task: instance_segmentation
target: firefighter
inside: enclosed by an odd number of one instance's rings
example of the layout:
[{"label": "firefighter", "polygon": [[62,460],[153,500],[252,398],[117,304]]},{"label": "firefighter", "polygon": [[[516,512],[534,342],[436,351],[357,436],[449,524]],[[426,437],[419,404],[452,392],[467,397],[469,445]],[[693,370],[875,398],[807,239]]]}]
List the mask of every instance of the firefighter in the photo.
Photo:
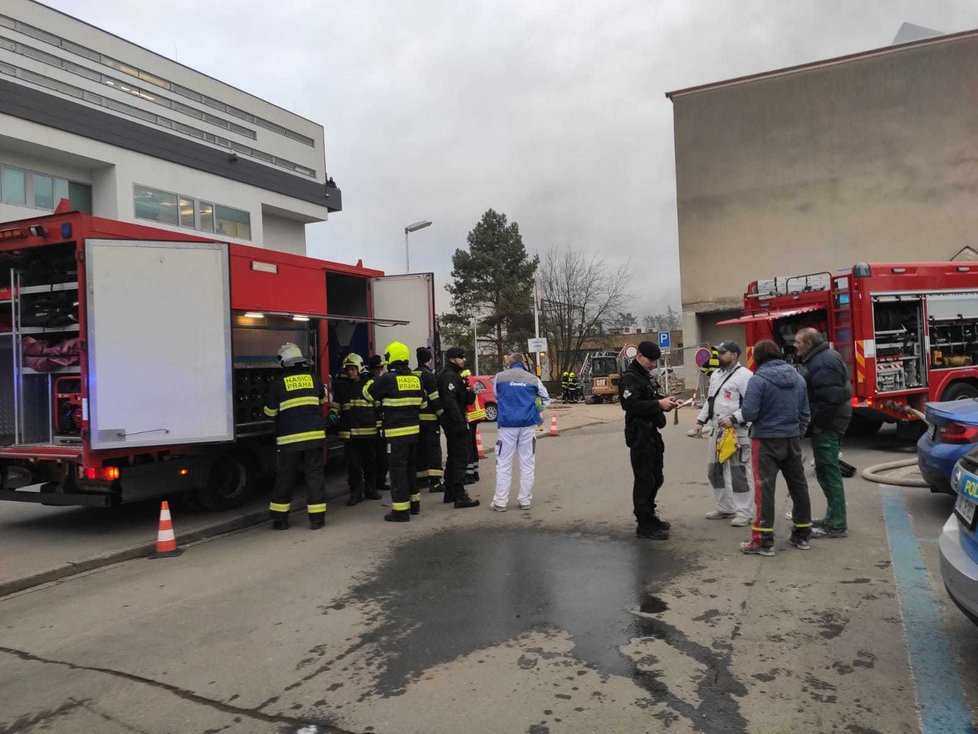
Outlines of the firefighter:
[{"label": "firefighter", "polygon": [[443,410],[442,425],[446,437],[447,457],[444,479],[445,488],[444,503],[454,503],[455,508],[466,508],[479,506],[480,502],[471,498],[465,488],[466,467],[469,462],[469,434],[466,413],[467,407],[474,398],[474,394],[467,387],[461,375],[465,367],[466,360],[464,349],[457,347],[453,347],[446,351],[446,366],[438,375],[438,388]]},{"label": "firefighter", "polygon": [[333,382],[333,399],[329,412],[335,417],[339,437],[344,443],[348,483],[350,490],[349,506],[356,505],[364,499],[378,500],[382,498],[376,488],[376,441],[378,432],[374,402],[366,399],[362,393],[363,386],[369,378],[363,370],[363,360],[358,354],[350,353],[343,360],[343,373]]},{"label": "firefighter", "polygon": [[429,492],[437,493],[444,490],[439,419],[442,413],[442,407],[438,392],[437,379],[429,364],[432,359],[432,351],[426,347],[419,347],[416,351],[418,366],[413,373],[420,378],[428,400],[428,407],[420,412],[421,426],[417,458],[416,473],[419,489],[429,488]]},{"label": "firefighter", "polygon": [[474,390],[469,370],[462,370],[461,376],[470,395],[471,400],[466,407],[466,420],[468,424],[469,437],[468,441],[469,455],[465,475],[465,485],[472,484],[480,480],[478,468],[479,460],[476,435],[478,423],[486,421],[486,413],[477,394]]},{"label": "firefighter", "polygon": [[570,372],[566,370],[561,374],[562,399],[565,403],[570,401]]},{"label": "firefighter", "polygon": [[309,370],[306,358],[298,346],[290,342],[285,344],[278,350],[278,359],[283,371],[269,386],[265,399],[264,414],[275,419],[277,452],[276,482],[270,505],[274,529],[283,530],[289,528],[289,517],[297,467],[301,461],[307,487],[307,510],[311,529],[318,529],[324,527],[326,508],[323,457],[325,434],[321,405],[327,401],[326,389],[318,376]]},{"label": "firefighter", "polygon": [[[382,407],[378,401],[374,405],[375,410],[377,433],[375,441],[375,488],[378,492],[389,491],[390,487],[387,481],[388,471],[388,462],[387,443],[383,435]],[[378,377],[385,372],[386,363],[380,355],[373,355],[368,359],[366,380]]]},{"label": "firefighter", "polygon": [[417,446],[420,433],[420,412],[428,403],[420,378],[412,373],[409,364],[410,353],[407,346],[399,342],[392,342],[386,349],[384,356],[390,371],[369,381],[362,390],[366,399],[380,402],[383,413],[383,432],[388,445],[388,453],[392,490],[392,511],[383,518],[391,522],[409,522],[410,516],[420,514],[420,498],[415,471]]}]

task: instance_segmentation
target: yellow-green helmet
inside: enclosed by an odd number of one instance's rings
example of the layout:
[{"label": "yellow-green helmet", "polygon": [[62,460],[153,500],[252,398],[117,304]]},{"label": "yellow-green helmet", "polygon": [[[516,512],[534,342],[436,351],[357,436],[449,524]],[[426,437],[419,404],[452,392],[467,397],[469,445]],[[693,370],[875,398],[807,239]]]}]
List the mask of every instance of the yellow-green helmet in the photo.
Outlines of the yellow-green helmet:
[{"label": "yellow-green helmet", "polygon": [[406,345],[400,342],[393,342],[387,346],[384,355],[384,359],[389,365],[397,362],[404,362],[406,363],[410,361],[410,350]]}]

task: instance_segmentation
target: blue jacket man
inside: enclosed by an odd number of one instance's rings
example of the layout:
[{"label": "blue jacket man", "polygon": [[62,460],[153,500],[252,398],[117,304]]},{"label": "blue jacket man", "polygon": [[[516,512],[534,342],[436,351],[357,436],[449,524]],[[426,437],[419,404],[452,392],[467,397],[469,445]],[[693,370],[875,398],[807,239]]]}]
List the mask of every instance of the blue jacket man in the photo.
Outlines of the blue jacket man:
[{"label": "blue jacket man", "polygon": [[755,501],[757,511],[750,541],[741,543],[741,552],[773,557],[776,478],[779,470],[785,478],[793,503],[792,515],[794,526],[789,542],[798,549],[806,550],[810,547],[808,541],[811,531],[811,505],[802,461],[801,442],[811,419],[805,380],[784,361],[780,348],[771,340],[763,340],[755,344],[753,355],[758,367],[748,384],[741,410],[743,420],[751,423],[752,452],[754,463]]},{"label": "blue jacket man", "polygon": [[542,423],[541,410],[550,404],[549,394],[540,380],[526,369],[523,354],[517,352],[509,356],[509,368],[497,374],[494,381],[498,413],[497,419],[498,437],[496,447],[496,487],[491,509],[502,512],[507,509],[512,473],[512,465],[515,454],[519,453],[521,478],[518,502],[521,509],[530,510],[535,471],[535,440],[536,426]]}]

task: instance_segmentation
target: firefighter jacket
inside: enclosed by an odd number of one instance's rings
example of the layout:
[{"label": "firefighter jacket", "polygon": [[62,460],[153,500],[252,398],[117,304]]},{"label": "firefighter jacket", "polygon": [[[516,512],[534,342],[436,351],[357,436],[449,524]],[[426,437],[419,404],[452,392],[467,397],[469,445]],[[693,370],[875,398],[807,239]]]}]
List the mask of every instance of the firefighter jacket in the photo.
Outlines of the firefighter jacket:
[{"label": "firefighter jacket", "polygon": [[469,390],[457,367],[450,363],[438,376],[438,388],[443,408],[442,425],[447,434],[467,431],[467,421],[466,416],[467,408],[475,399],[474,393]]},{"label": "firefighter jacket", "polygon": [[719,421],[729,417],[735,425],[739,436],[747,436],[747,427],[742,417],[741,408],[748,383],[753,375],[752,371],[735,362],[730,369],[717,369],[711,374],[705,402],[696,419],[698,424],[703,425],[709,424],[714,429]]},{"label": "firefighter jacket", "polygon": [[281,451],[302,451],[322,447],[325,442],[325,431],[321,405],[327,401],[326,390],[319,377],[304,366],[296,366],[283,370],[269,386],[266,396],[264,410],[265,415],[276,420],[276,443]]},{"label": "firefighter jacket", "polygon": [[626,445],[630,447],[641,441],[652,440],[659,444],[661,451],[661,440],[658,435],[658,430],[666,425],[665,415],[658,401],[663,398],[656,378],[635,359],[622,374],[619,382],[620,404],[625,413],[625,431]]},{"label": "firefighter jacket", "polygon": [[420,432],[420,411],[428,406],[428,399],[422,387],[421,379],[412,373],[409,366],[403,362],[391,364],[390,371],[367,382],[363,389],[363,397],[368,400],[380,402],[383,418],[383,435],[390,442],[411,438],[415,440]]},{"label": "firefighter jacket", "polygon": [[486,413],[482,402],[475,391],[472,384],[470,371],[466,369],[460,373],[466,388],[470,394],[469,401],[466,408],[466,420],[468,424],[478,423],[486,420]]},{"label": "firefighter jacket", "polygon": [[343,440],[354,438],[367,438],[374,439],[378,433],[376,413],[373,400],[368,400],[363,394],[363,388],[370,376],[362,372],[359,381],[354,381],[344,374],[335,378],[333,382],[333,400],[330,407],[330,412],[337,414],[339,418],[337,436]]},{"label": "firefighter jacket", "polygon": [[428,401],[427,407],[420,412],[420,420],[424,423],[434,426],[436,426],[443,409],[438,390],[437,378],[434,372],[426,366],[421,365],[412,373],[420,378],[422,386]]}]

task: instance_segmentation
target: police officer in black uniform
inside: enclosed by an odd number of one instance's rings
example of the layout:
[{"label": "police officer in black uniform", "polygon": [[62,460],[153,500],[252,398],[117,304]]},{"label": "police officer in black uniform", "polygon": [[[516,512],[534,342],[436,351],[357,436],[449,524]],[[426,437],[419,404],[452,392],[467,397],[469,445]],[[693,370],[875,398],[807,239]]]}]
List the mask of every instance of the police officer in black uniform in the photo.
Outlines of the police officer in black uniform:
[{"label": "police officer in black uniform", "polygon": [[444,478],[445,488],[444,503],[454,503],[454,508],[466,508],[479,506],[480,502],[471,498],[465,488],[466,469],[469,462],[469,430],[465,407],[474,401],[475,395],[467,387],[461,375],[466,363],[465,353],[462,348],[453,347],[447,350],[445,368],[438,374],[438,388],[443,409],[442,422],[446,438],[447,450],[447,460]]},{"label": "police officer in black uniform", "polygon": [[419,489],[428,488],[431,493],[444,491],[441,446],[441,436],[439,420],[443,410],[439,395],[436,376],[429,366],[432,359],[432,351],[426,347],[418,347],[416,351],[418,366],[413,373],[420,378],[428,400],[428,406],[420,412],[421,430],[418,447],[416,473]]},{"label": "police officer in black uniform", "polygon": [[662,353],[654,342],[644,341],[638,345],[638,354],[622,375],[619,382],[620,403],[625,413],[625,441],[630,450],[630,459],[634,476],[633,491],[633,506],[637,524],[636,535],[641,538],[663,540],[669,537],[670,523],[661,520],[656,511],[656,496],[663,483],[664,445],[658,430],[666,425],[665,413],[674,410],[681,402],[674,398],[662,396],[656,377],[651,373]]},{"label": "police officer in black uniform", "polygon": [[427,399],[420,378],[413,374],[409,365],[410,354],[407,346],[399,342],[392,342],[387,348],[384,356],[390,370],[368,382],[362,392],[366,399],[380,402],[383,413],[383,432],[389,448],[388,453],[392,487],[392,511],[383,519],[393,522],[408,522],[412,514],[420,514],[420,498],[415,471],[417,446],[420,433],[420,411],[427,406]]},{"label": "police officer in black uniform", "polygon": [[325,388],[319,377],[309,370],[306,358],[296,344],[286,343],[279,349],[278,356],[283,372],[268,386],[263,413],[276,421],[277,465],[276,481],[270,505],[274,529],[283,530],[289,528],[289,516],[297,467],[301,462],[307,486],[307,510],[311,529],[318,529],[324,527],[326,508],[323,451],[325,443],[325,429],[321,406],[327,399]]}]

